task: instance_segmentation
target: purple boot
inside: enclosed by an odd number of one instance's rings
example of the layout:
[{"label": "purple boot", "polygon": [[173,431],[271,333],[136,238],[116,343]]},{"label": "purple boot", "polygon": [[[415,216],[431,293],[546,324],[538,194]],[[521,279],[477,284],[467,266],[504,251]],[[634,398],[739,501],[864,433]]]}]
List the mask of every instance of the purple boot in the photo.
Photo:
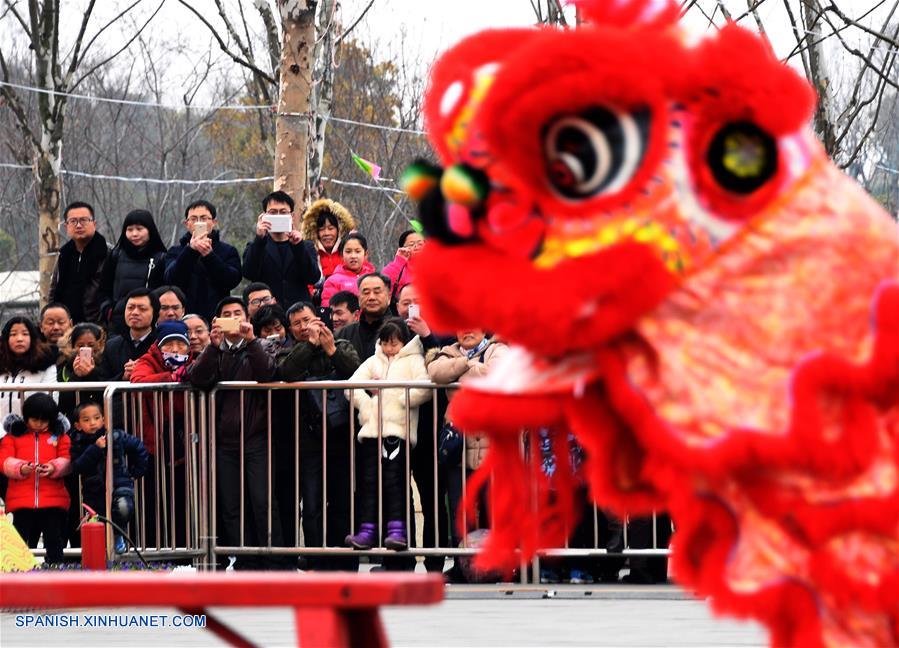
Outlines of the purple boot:
[{"label": "purple boot", "polygon": [[407,542],[406,525],[404,521],[389,521],[387,524],[387,535],[385,539],[385,547],[395,550],[407,550]]},{"label": "purple boot", "polygon": [[371,549],[373,545],[377,542],[376,523],[361,523],[358,532],[354,535],[348,535],[345,540],[345,544],[359,550],[366,550]]}]

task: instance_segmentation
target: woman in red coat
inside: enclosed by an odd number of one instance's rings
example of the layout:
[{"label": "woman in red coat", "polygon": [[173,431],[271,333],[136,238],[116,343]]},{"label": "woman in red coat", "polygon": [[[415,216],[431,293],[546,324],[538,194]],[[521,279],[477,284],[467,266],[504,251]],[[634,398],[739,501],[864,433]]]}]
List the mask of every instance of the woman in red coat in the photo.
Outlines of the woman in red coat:
[{"label": "woman in red coat", "polygon": [[59,414],[56,402],[47,393],[36,393],[28,397],[22,405],[22,416],[11,414],[4,419],[3,426],[7,434],[0,441],[0,464],[4,473],[9,479],[6,503],[7,509],[13,513],[13,525],[31,549],[37,547],[38,540],[43,533],[47,564],[61,563],[63,558],[64,533],[70,499],[63,477],[70,471],[70,438],[66,433],[69,428],[68,420]]}]

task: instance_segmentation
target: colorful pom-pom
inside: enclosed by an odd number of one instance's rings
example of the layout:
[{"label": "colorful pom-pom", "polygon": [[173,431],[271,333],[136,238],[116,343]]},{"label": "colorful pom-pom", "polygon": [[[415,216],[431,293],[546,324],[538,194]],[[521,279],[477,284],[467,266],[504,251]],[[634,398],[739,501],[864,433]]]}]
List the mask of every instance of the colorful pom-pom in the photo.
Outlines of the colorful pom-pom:
[{"label": "colorful pom-pom", "polygon": [[489,188],[489,182],[485,173],[479,170],[464,164],[457,164],[448,168],[444,173],[440,181],[441,191],[448,201],[471,208],[477,207],[486,199]]},{"label": "colorful pom-pom", "polygon": [[408,194],[411,198],[417,202],[421,201],[425,195],[439,183],[442,171],[441,168],[424,160],[417,160],[405,169],[400,179],[400,188]]}]

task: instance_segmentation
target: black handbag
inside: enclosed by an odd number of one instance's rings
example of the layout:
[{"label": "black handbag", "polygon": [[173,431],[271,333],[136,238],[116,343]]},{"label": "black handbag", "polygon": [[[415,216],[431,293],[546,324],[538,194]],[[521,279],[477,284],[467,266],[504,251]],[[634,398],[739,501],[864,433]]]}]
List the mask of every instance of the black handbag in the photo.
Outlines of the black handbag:
[{"label": "black handbag", "polygon": [[451,467],[461,464],[464,446],[464,439],[460,430],[459,430],[449,422],[445,422],[438,434],[438,460],[440,464]]}]

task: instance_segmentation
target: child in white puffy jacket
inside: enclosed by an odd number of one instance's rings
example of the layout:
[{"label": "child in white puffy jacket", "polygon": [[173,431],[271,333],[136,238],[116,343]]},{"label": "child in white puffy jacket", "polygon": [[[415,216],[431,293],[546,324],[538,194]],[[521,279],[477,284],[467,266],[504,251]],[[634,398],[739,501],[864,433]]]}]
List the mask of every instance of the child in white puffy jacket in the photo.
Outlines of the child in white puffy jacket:
[{"label": "child in white puffy jacket", "polygon": [[[357,437],[359,442],[358,459],[360,477],[358,501],[359,532],[346,538],[347,545],[367,550],[377,543],[377,482],[379,457],[382,465],[383,515],[387,522],[386,547],[401,550],[407,547],[405,479],[406,453],[415,446],[419,406],[431,399],[432,391],[426,388],[392,388],[380,390],[380,401],[376,390],[369,392],[363,389],[347,390],[347,395],[359,411],[360,427]],[[351,381],[379,381],[405,382],[430,380],[425,365],[422,344],[418,336],[413,337],[404,321],[398,318],[389,318],[380,328],[374,356],[367,359],[351,377]]]}]

